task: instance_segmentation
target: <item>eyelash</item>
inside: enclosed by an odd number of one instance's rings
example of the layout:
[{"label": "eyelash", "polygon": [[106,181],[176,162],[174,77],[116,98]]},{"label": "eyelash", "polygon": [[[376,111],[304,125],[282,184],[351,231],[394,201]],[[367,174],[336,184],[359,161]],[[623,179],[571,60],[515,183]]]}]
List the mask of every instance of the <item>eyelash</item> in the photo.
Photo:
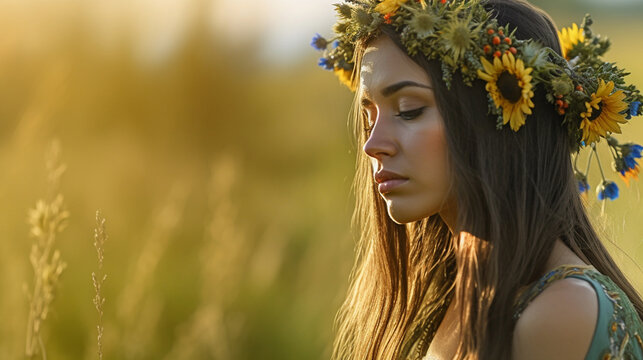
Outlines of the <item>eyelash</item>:
[{"label": "eyelash", "polygon": [[[426,107],[426,106],[407,111],[401,112],[400,112],[394,116],[404,119],[403,120],[409,121],[412,120],[421,115]],[[372,130],[372,127],[364,127],[364,131],[369,132]]]},{"label": "eyelash", "polygon": [[[424,110],[427,107],[425,106],[416,109],[403,112],[400,112],[394,116],[400,117],[405,120],[411,120],[421,115]],[[410,118],[405,118],[405,116],[410,116]]]}]

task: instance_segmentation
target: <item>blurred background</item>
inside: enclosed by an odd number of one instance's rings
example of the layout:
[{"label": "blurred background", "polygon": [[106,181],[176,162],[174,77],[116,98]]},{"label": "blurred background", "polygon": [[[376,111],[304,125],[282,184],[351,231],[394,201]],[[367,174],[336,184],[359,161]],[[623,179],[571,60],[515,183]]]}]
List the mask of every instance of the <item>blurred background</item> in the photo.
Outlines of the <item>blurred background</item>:
[{"label": "blurred background", "polygon": [[[99,315],[91,299],[96,295],[91,272],[107,275],[102,287],[104,332],[100,349],[105,359],[324,359],[330,356],[333,318],[345,294],[353,258],[354,236],[349,228],[353,202],[350,191],[355,153],[346,121],[352,94],[329,73],[316,65],[319,55],[309,44],[315,33],[330,36],[335,14],[330,1],[167,0],[101,1],[93,0],[5,0],[0,2],[0,158],[4,167],[0,179],[0,359],[25,359],[31,297],[46,295],[36,293],[38,276],[54,283],[53,298],[39,330],[48,359],[98,359],[97,328]],[[592,12],[596,31],[612,38],[613,46],[607,57],[633,73],[628,80],[643,88],[643,46],[643,1],[533,0],[552,15],[559,27],[581,21],[585,12]],[[590,211],[606,229],[606,245],[638,289],[643,292],[643,229],[638,182],[627,187],[617,179],[622,197],[607,206],[605,218],[599,218],[600,204],[590,200]],[[57,281],[51,281],[51,272],[35,272],[29,255],[39,239],[30,235],[29,210],[56,192],[46,163],[57,147],[64,170],[58,181],[69,215],[66,228],[56,234],[54,246],[66,266]],[[94,241],[95,213],[99,209],[106,220],[103,268],[99,269]],[[622,139],[643,142],[642,119],[632,119]],[[590,185],[597,186],[597,174],[590,174]],[[604,152],[604,165],[611,161]]]}]

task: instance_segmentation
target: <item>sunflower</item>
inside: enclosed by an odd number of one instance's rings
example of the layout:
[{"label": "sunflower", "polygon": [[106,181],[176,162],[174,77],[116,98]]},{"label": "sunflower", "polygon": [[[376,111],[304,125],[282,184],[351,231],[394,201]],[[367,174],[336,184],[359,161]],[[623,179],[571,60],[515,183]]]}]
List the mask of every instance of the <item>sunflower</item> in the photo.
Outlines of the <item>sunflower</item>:
[{"label": "sunflower", "polygon": [[[409,0],[384,0],[375,6],[375,10],[383,15],[389,14],[393,15],[400,7]],[[414,0],[421,3],[423,9],[425,9],[427,5],[426,4],[426,0]]]},{"label": "sunflower", "polygon": [[535,106],[531,99],[534,95],[531,82],[532,78],[530,74],[534,69],[525,67],[523,62],[520,58],[516,60],[513,54],[509,52],[504,54],[501,61],[498,57],[494,57],[493,64],[483,57],[480,58],[486,72],[478,69],[478,77],[487,82],[486,89],[491,96],[497,108],[503,108],[503,124],[509,122],[512,130],[517,131],[525,122],[526,116],[532,113],[531,109]]},{"label": "sunflower", "polygon": [[334,70],[335,75],[339,78],[340,82],[347,86],[350,90],[354,92],[356,89],[352,84],[352,71],[341,67],[335,67]]},{"label": "sunflower", "polygon": [[618,123],[626,123],[625,114],[620,114],[629,107],[623,100],[626,96],[621,89],[612,94],[615,84],[611,81],[606,83],[602,78],[597,91],[591,95],[592,100],[589,102],[585,102],[586,112],[581,113],[581,122],[580,127],[583,131],[583,135],[582,140],[589,144],[599,140],[599,136],[605,137],[607,131],[614,133],[621,133]]},{"label": "sunflower", "polygon": [[572,27],[568,28],[563,28],[562,31],[558,33],[560,39],[562,54],[565,58],[569,60],[568,55],[567,57],[568,52],[572,50],[573,46],[580,42],[584,42],[585,38],[583,30],[578,28],[577,24],[573,22]]},{"label": "sunflower", "polygon": [[393,14],[398,10],[400,6],[407,2],[409,0],[384,0],[375,7],[375,10],[382,14],[382,15],[389,14]]}]

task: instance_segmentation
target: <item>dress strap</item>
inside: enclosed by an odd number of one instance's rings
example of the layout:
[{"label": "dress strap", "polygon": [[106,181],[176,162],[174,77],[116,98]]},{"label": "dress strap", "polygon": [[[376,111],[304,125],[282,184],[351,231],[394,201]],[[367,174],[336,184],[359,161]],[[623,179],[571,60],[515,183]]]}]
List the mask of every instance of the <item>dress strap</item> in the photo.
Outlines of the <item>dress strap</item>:
[{"label": "dress strap", "polygon": [[516,321],[529,304],[530,302],[555,281],[569,277],[573,275],[584,275],[585,271],[590,270],[597,270],[591,265],[582,265],[564,264],[553,269],[531,285],[522,290],[517,296],[514,308],[514,313],[513,317]]},{"label": "dress strap", "polygon": [[516,322],[530,302],[556,280],[572,277],[584,280],[591,284],[597,294],[598,300],[598,318],[593,337],[585,359],[590,360],[599,359],[603,360],[630,359],[643,360],[643,341],[641,337],[643,333],[643,324],[636,309],[627,296],[609,277],[601,273],[591,265],[568,265],[558,266],[519,292],[516,298],[513,317]]}]

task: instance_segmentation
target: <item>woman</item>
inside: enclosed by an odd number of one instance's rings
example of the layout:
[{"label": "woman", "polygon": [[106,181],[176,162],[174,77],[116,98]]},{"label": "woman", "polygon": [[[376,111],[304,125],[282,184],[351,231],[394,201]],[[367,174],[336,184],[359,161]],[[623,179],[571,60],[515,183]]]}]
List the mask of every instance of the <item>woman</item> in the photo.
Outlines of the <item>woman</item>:
[{"label": "woman", "polygon": [[[355,226],[362,230],[350,290],[337,318],[338,330],[333,359],[607,359],[612,358],[643,359],[643,301],[607,252],[591,224],[578,191],[587,192],[587,178],[570,159],[570,153],[607,143],[614,155],[617,169],[625,180],[637,174],[641,146],[620,143],[612,136],[629,117],[640,115],[640,93],[619,81],[618,69],[595,66],[608,46],[590,32],[590,20],[563,33],[576,44],[561,49],[555,26],[545,13],[521,0],[466,1],[424,0],[351,1],[336,5],[340,20],[334,29],[338,35],[329,42],[318,35],[312,45],[326,53],[319,65],[335,72],[356,93],[353,117],[358,145],[364,150],[357,157]],[[616,184],[604,178],[598,189],[599,200],[617,197]]]}]

